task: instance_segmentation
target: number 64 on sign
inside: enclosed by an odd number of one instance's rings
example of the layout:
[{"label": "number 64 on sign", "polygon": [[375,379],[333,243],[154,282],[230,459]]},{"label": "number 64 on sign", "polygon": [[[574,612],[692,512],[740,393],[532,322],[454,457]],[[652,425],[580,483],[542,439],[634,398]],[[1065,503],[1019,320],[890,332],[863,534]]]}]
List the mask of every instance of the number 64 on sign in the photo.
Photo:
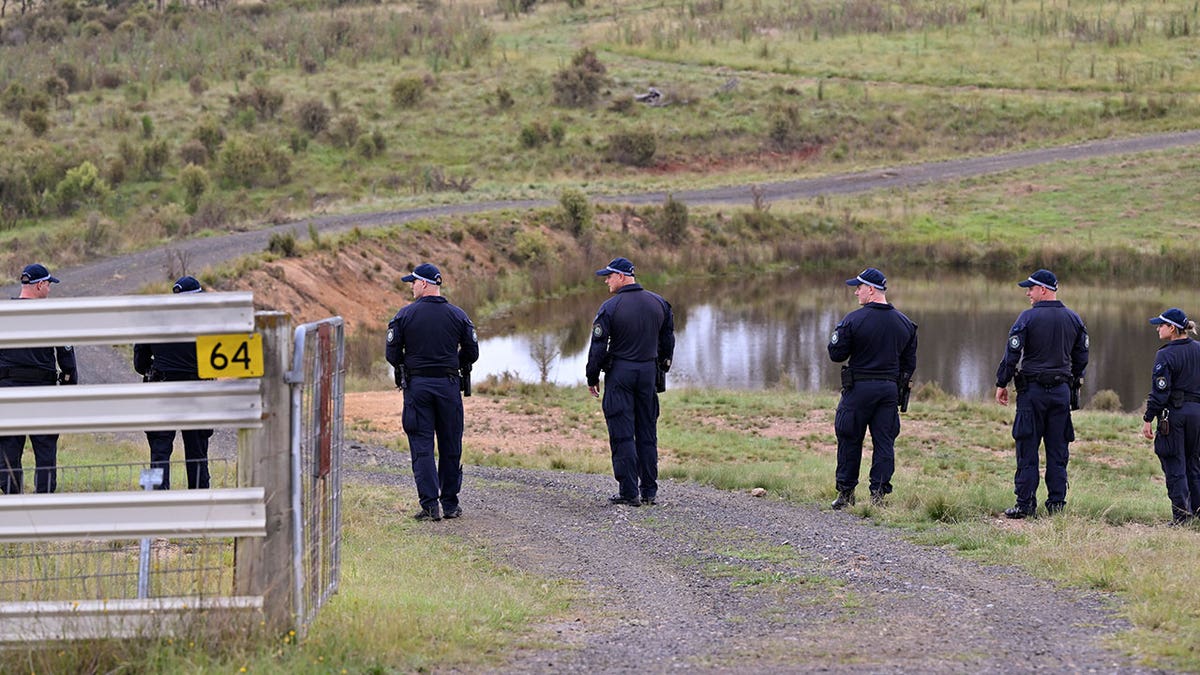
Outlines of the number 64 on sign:
[{"label": "number 64 on sign", "polygon": [[198,336],[196,341],[198,374],[201,378],[237,378],[260,377],[264,374],[264,361],[261,334],[228,334],[220,335]]}]

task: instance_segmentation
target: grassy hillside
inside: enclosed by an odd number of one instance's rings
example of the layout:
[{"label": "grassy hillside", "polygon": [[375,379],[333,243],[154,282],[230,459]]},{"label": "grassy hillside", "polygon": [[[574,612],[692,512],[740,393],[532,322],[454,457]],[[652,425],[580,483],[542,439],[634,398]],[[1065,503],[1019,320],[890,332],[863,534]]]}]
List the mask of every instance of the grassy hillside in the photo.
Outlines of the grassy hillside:
[{"label": "grassy hillside", "polygon": [[[930,2],[898,4],[819,2],[562,3],[423,0],[379,5],[237,4],[209,10],[173,4],[161,12],[140,4],[93,6],[56,1],[23,15],[11,7],[0,28],[0,134],[7,151],[0,160],[0,268],[10,274],[30,257],[60,264],[200,233],[250,227],[308,214],[500,197],[554,196],[566,186],[591,193],[738,182],[1034,146],[1098,137],[1198,126],[1197,72],[1188,62],[1198,10],[1194,3]],[[662,93],[658,106],[633,101],[652,86]]]}]

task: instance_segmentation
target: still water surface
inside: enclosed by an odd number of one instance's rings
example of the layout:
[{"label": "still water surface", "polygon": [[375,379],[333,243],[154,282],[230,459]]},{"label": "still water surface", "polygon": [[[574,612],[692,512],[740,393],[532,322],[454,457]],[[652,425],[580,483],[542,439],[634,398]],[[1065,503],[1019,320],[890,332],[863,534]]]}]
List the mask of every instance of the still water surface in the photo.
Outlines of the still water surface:
[{"label": "still water surface", "polygon": [[[673,303],[678,347],[668,385],[741,389],[783,388],[810,391],[834,391],[838,388],[840,366],[829,361],[826,349],[829,336],[840,318],[858,306],[844,275],[789,274],[692,280],[661,286],[647,285]],[[980,276],[944,276],[937,279],[890,277],[888,299],[919,325],[917,383],[933,381],[952,394],[973,399],[990,398],[994,391],[994,378],[1009,329],[1018,314],[1030,305],[1016,279],[990,279]],[[1084,318],[1091,338],[1091,357],[1082,397],[1085,404],[1098,389],[1116,390],[1126,410],[1140,408],[1149,387],[1150,371],[1159,342],[1147,319],[1172,305],[1194,314],[1194,291],[1187,288],[1080,285],[1063,278],[1058,298]],[[547,379],[564,385],[583,382],[591,322],[597,307],[607,298],[607,290],[598,279],[595,290],[522,308],[520,315],[480,326],[481,356],[474,373],[477,381],[491,374],[512,373],[527,381],[538,381],[542,375],[534,354],[540,346],[557,355],[549,364]]]}]

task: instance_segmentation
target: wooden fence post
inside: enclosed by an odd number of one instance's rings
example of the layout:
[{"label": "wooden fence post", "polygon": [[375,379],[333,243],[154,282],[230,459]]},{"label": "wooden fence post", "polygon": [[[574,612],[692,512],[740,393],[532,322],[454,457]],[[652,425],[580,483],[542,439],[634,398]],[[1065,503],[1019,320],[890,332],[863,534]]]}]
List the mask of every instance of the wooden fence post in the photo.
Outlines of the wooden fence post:
[{"label": "wooden fence post", "polygon": [[294,546],[295,542],[293,519],[300,517],[292,507],[291,428],[291,396],[286,374],[291,364],[292,331],[290,314],[278,312],[260,312],[255,315],[256,331],[262,335],[264,358],[264,374],[262,378],[262,428],[240,431],[238,455],[238,486],[243,487],[262,486],[265,490],[266,538],[239,538],[235,551],[235,594],[248,596],[263,595],[264,617],[268,630],[283,632],[296,626],[296,615]]}]

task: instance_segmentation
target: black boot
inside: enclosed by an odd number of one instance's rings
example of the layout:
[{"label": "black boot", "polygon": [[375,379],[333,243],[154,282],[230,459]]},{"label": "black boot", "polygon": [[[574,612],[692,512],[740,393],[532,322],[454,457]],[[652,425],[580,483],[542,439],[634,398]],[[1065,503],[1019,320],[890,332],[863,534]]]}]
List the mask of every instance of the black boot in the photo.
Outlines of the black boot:
[{"label": "black boot", "polygon": [[1028,517],[1034,517],[1036,514],[1036,503],[1026,504],[1022,504],[1019,502],[1005,511],[1004,516],[1010,519],[1022,519]]},{"label": "black boot", "polygon": [[851,506],[855,504],[855,500],[854,489],[848,490],[839,490],[837,499],[832,502],[831,507],[834,510],[840,510],[848,506]]},{"label": "black boot", "polygon": [[1065,507],[1065,502],[1046,502],[1047,513],[1052,516],[1057,514],[1062,513]]}]

